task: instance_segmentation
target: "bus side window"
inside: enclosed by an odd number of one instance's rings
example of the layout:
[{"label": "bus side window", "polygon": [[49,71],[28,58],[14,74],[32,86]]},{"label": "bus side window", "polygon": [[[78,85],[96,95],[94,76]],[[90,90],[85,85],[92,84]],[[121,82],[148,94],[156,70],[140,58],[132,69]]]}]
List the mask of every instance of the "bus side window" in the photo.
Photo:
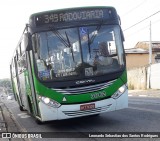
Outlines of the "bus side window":
[{"label": "bus side window", "polygon": [[18,54],[18,51],[16,49],[16,53],[15,58],[17,62],[19,58]]},{"label": "bus side window", "polygon": [[20,71],[20,67],[19,63],[20,57],[18,53],[18,48],[16,51],[16,58],[15,56],[16,63],[16,67],[17,73],[18,75]]},{"label": "bus side window", "polygon": [[17,64],[17,68],[18,74],[22,73],[26,68],[27,67],[26,64],[26,59],[25,50],[24,37],[23,37],[19,45],[18,46],[17,50],[16,51],[16,56]]},{"label": "bus side window", "polygon": [[25,53],[24,53],[21,58],[20,62],[21,66],[21,69],[24,70],[27,68],[26,57]]},{"label": "bus side window", "polygon": [[14,57],[12,60],[11,69],[12,77],[15,77],[16,75],[15,70],[15,66]]},{"label": "bus side window", "polygon": [[18,58],[22,57],[21,56],[21,45],[20,43],[17,50],[18,54]]},{"label": "bus side window", "polygon": [[24,39],[24,35],[21,43],[21,50],[22,56],[25,51],[25,48]]},{"label": "bus side window", "polygon": [[21,72],[21,68],[20,61],[19,59],[17,63],[18,63],[17,69],[18,67],[18,74],[22,73]]},{"label": "bus side window", "polygon": [[27,65],[26,61],[26,57],[25,53],[19,58],[18,63],[18,72],[19,74],[23,72],[25,69],[26,71],[27,66],[26,63]]}]

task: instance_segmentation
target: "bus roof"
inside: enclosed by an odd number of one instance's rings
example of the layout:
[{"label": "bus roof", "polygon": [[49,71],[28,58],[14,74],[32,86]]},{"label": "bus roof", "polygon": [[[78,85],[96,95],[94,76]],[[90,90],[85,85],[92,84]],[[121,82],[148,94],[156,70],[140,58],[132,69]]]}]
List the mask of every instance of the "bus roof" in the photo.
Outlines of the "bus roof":
[{"label": "bus roof", "polygon": [[88,6],[84,7],[75,7],[69,8],[57,9],[45,11],[34,13],[30,15],[30,19],[31,18],[35,16],[36,16],[50,12],[52,13],[53,12],[64,12],[69,10],[82,9],[87,9],[85,10],[89,9],[94,8],[92,9],[97,8],[103,8],[116,9],[112,6]]},{"label": "bus roof", "polygon": [[30,20],[29,21],[31,26],[34,27],[39,27],[43,25],[52,24],[74,22],[85,21],[102,20],[114,20],[117,22],[118,17],[115,8],[110,6],[95,6],[91,7],[81,7],[71,8],[61,9],[46,11],[33,14],[30,16]]}]

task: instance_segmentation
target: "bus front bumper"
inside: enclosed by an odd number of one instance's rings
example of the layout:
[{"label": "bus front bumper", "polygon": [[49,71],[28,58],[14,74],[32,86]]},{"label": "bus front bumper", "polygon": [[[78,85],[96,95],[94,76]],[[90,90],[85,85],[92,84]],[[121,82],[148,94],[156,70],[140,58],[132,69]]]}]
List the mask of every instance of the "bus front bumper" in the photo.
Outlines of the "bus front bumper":
[{"label": "bus front bumper", "polygon": [[59,120],[64,119],[74,118],[79,117],[91,115],[102,113],[106,112],[113,111],[125,108],[129,107],[128,106],[128,91],[126,90],[120,97],[116,99],[110,98],[107,99],[94,102],[92,102],[80,104],[62,105],[58,108],[54,108],[47,105],[42,102],[39,102],[39,105],[41,117],[41,121]]}]

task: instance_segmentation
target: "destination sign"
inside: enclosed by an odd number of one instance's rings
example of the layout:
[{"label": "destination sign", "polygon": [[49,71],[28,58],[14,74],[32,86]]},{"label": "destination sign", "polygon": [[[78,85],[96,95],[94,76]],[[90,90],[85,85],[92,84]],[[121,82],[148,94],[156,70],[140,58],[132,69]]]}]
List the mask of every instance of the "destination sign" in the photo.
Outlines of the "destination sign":
[{"label": "destination sign", "polygon": [[98,9],[80,9],[61,11],[63,12],[58,11],[42,13],[39,16],[39,14],[35,17],[35,21],[37,27],[38,26],[46,24],[52,24],[68,22],[81,21],[95,20],[110,19],[114,13],[115,16],[115,10],[113,13],[113,9],[104,9],[106,8],[100,9],[100,8]]}]

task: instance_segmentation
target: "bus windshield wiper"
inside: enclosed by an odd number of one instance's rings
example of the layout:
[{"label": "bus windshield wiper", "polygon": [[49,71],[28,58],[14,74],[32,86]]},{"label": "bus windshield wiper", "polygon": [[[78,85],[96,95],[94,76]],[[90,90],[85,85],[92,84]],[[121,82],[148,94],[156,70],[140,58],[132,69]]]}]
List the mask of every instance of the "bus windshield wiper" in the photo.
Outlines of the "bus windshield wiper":
[{"label": "bus windshield wiper", "polygon": [[71,50],[73,62],[75,62],[73,51],[73,48],[69,39],[67,32],[65,30],[66,39],[67,37],[68,44]]},{"label": "bus windshield wiper", "polygon": [[66,30],[65,32],[66,38],[64,38],[60,32],[56,29],[54,27],[50,27],[51,30],[58,38],[65,46],[71,49],[72,56],[74,63],[75,61],[73,51],[73,49],[70,41],[67,33],[66,34]]},{"label": "bus windshield wiper", "polygon": [[67,41],[66,40],[61,34],[58,30],[53,27],[50,27],[51,30],[58,38],[65,46],[70,48],[70,47]]},{"label": "bus windshield wiper", "polygon": [[98,33],[101,28],[102,24],[99,25],[98,24],[94,33],[91,37],[90,39],[89,35],[89,31],[87,31],[88,37],[88,45],[90,57],[91,59],[91,47],[90,47]]},{"label": "bus windshield wiper", "polygon": [[102,24],[101,24],[97,26],[95,32],[94,33],[89,40],[89,41],[90,46],[93,42],[98,33],[101,28]]}]

